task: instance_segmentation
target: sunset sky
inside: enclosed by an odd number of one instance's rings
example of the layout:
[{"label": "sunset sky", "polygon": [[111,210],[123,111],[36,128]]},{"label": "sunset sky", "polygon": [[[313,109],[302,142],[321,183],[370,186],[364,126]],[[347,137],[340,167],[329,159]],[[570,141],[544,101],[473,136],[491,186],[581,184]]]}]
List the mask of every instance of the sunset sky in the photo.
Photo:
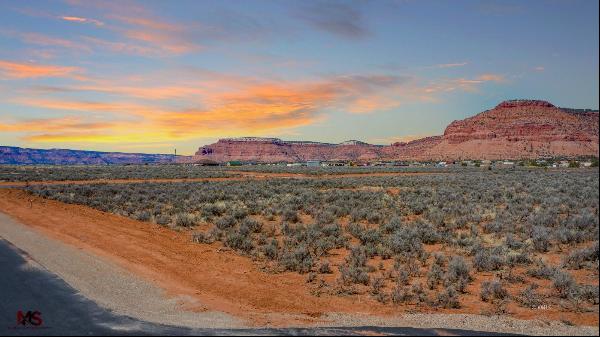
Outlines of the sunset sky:
[{"label": "sunset sky", "polygon": [[77,0],[57,1],[0,1],[0,145],[45,148],[64,148],[132,152],[165,153],[193,154],[198,147],[224,137],[259,136],[332,142],[354,139],[380,144],[441,134],[448,123],[496,106],[502,100],[516,98],[544,99],[563,107],[598,108],[599,74],[598,0],[499,1],[384,1],[100,1]]}]

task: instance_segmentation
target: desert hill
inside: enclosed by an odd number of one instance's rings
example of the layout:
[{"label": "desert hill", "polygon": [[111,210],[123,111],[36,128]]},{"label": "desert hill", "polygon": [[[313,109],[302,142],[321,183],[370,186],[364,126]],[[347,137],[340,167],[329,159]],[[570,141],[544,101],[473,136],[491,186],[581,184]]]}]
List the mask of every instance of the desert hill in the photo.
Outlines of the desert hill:
[{"label": "desert hill", "polygon": [[599,119],[597,111],[559,108],[548,102],[539,100],[509,100],[498,104],[494,109],[488,110],[466,119],[452,122],[441,136],[434,136],[403,143],[396,143],[389,145],[374,145],[356,141],[349,141],[337,144],[310,142],[286,141],[276,138],[264,138],[250,137],[221,139],[216,143],[201,147],[194,156],[194,160],[209,159],[220,162],[235,160],[263,162],[292,162],[312,160],[347,160],[358,161],[381,160],[449,160],[472,159],[518,159],[548,157],[557,157],[598,156]]}]

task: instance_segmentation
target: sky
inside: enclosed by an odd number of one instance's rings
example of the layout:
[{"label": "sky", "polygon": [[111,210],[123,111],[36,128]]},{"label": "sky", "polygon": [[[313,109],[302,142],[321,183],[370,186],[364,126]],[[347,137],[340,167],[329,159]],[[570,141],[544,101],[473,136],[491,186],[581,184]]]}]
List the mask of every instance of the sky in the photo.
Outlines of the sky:
[{"label": "sky", "polygon": [[383,144],[441,134],[449,123],[492,108],[503,100],[521,98],[545,99],[560,107],[599,108],[599,39],[598,0],[463,1],[459,0],[287,1],[246,0],[194,1],[101,1],[79,0],[51,1],[0,1],[0,145],[42,148],[62,148],[130,152],[193,154],[201,146],[225,137],[254,136],[336,143],[351,139]]}]

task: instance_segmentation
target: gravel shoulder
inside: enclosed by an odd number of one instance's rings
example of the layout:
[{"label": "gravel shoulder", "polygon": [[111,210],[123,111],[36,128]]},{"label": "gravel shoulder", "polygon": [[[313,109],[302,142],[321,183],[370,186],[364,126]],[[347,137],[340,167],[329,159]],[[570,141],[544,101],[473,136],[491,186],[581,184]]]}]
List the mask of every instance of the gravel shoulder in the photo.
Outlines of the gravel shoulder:
[{"label": "gravel shoulder", "polygon": [[39,265],[57,275],[85,297],[112,311],[117,314],[133,317],[144,321],[162,324],[178,325],[196,328],[240,328],[245,326],[241,321],[229,315],[218,312],[196,312],[184,310],[183,307],[197,304],[194,299],[182,296],[171,296],[163,290],[100,256],[96,256],[48,238],[42,234],[18,222],[0,212],[0,236],[28,254]]}]

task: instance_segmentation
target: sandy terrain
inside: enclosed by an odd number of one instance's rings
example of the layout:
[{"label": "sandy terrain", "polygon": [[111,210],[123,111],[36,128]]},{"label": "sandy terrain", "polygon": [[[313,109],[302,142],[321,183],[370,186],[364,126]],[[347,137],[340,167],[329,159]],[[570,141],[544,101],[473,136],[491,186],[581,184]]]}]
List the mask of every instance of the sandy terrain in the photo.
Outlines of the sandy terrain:
[{"label": "sandy terrain", "polygon": [[[220,244],[206,245],[191,243],[188,233],[175,231],[159,226],[105,213],[83,206],[66,204],[34,197],[32,209],[27,201],[31,196],[22,191],[6,189],[0,191],[0,210],[21,222],[51,237],[104,258],[164,289],[169,296],[185,299],[184,308],[196,312],[221,312],[240,318],[247,324],[255,326],[331,325],[364,322],[404,322],[400,315],[415,309],[381,305],[368,296],[338,297],[325,294],[319,297],[311,295],[304,276],[293,273],[271,274],[262,271],[251,260],[221,248]],[[500,327],[496,324],[489,325],[484,331],[504,330],[523,333],[530,330],[513,330],[517,327],[553,327],[545,333],[557,332],[556,324],[573,333],[565,324],[534,321],[525,323],[509,318],[505,318],[510,324]],[[559,321],[564,319],[575,323],[593,325],[597,334],[597,316],[548,311],[540,312],[544,319]],[[481,306],[467,298],[460,312],[468,314],[481,314]],[[514,317],[531,319],[540,317],[525,316],[516,312]],[[451,310],[437,310],[438,314],[457,313]],[[445,317],[448,315],[434,315],[426,317]],[[357,315],[362,319],[349,318]],[[433,320],[430,327],[437,326]],[[459,325],[463,318],[454,323]],[[470,328],[463,323],[462,328]]]}]

